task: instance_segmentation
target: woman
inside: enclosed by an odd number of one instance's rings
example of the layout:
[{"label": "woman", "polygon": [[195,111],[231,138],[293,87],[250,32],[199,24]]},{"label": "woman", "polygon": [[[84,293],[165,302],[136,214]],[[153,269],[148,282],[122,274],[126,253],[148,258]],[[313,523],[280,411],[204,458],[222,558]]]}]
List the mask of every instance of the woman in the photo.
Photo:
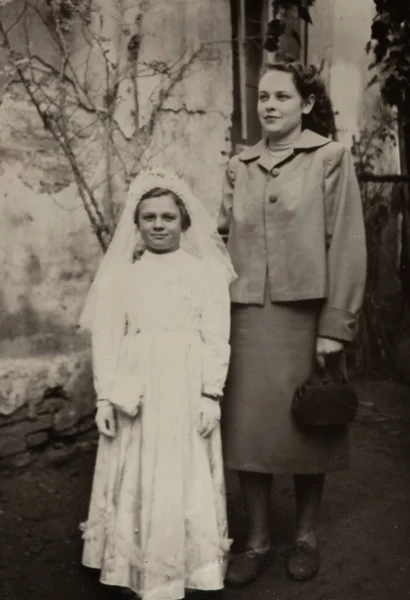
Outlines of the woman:
[{"label": "woman", "polygon": [[102,583],[130,589],[144,599],[177,600],[184,597],[185,589],[216,590],[223,588],[225,558],[228,548],[224,486],[219,423],[220,411],[219,401],[224,385],[229,361],[229,284],[234,274],[228,255],[206,211],[181,180],[164,171],[157,170],[139,176],[131,186],[128,201],[113,239],[92,287],[81,321],[92,333],[94,379],[98,398],[96,420],[100,435],[88,520],[84,525],[83,565],[101,570]]},{"label": "woman", "polygon": [[315,68],[284,60],[264,67],[259,83],[258,112],[264,138],[257,144],[231,159],[226,172],[219,222],[220,233],[229,231],[228,248],[238,278],[231,287],[232,312],[231,363],[223,408],[223,435],[226,466],[238,471],[249,523],[246,551],[234,558],[228,570],[227,583],[239,586],[252,582],[263,569],[271,544],[269,524],[269,501],[273,477],[277,473],[294,473],[297,516],[295,539],[287,564],[288,574],[297,581],[311,579],[318,570],[317,518],[326,473],[348,468],[349,450],[347,427],[320,433],[303,430],[291,417],[290,408],[296,387],[312,373],[316,359],[322,363],[327,355],[339,355],[342,361],[344,347],[353,340],[365,285],[366,253],[362,206],[352,160],[348,150],[328,137],[334,133],[334,118],[329,98]]}]

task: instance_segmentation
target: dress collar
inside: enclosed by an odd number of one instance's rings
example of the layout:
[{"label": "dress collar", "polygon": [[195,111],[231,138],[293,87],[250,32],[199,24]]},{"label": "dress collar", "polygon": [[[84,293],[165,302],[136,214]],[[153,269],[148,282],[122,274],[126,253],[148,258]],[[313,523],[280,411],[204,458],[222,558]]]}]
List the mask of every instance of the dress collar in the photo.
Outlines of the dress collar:
[{"label": "dress collar", "polygon": [[168,260],[173,259],[177,259],[182,253],[181,247],[178,249],[171,252],[158,253],[150,251],[151,250],[146,249],[142,256],[145,260],[158,261]]}]

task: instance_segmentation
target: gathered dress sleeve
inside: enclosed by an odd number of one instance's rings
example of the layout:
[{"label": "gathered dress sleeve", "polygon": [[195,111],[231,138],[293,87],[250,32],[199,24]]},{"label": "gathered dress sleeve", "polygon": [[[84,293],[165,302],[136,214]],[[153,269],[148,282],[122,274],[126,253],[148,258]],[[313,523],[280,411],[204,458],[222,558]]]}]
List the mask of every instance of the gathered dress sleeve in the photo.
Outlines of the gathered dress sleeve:
[{"label": "gathered dress sleeve", "polygon": [[126,331],[126,316],[124,302],[124,292],[125,280],[123,271],[118,271],[108,278],[108,282],[99,299],[96,309],[91,338],[93,375],[96,394],[99,399],[110,399],[111,391],[113,385],[121,343]]},{"label": "gathered dress sleeve", "polygon": [[359,187],[351,155],[347,148],[339,146],[336,153],[328,162],[325,179],[326,220],[328,293],[326,302],[321,312],[319,323],[319,336],[349,342],[353,340],[357,331],[358,319],[364,296],[366,276],[367,257],[363,211]]},{"label": "gathered dress sleeve", "polygon": [[205,284],[203,308],[201,322],[201,335],[203,342],[203,356],[202,389],[203,393],[215,395],[222,395],[227,375],[230,355],[230,346],[229,342],[230,330],[230,301],[229,286],[225,274],[219,265],[211,265],[207,272]]}]

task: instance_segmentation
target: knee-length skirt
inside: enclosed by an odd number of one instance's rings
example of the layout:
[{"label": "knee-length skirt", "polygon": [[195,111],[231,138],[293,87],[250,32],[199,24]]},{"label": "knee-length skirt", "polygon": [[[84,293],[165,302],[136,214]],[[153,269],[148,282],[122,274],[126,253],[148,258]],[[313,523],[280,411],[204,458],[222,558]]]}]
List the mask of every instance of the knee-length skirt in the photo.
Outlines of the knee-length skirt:
[{"label": "knee-length skirt", "polygon": [[266,473],[289,473],[300,474],[321,473],[346,469],[350,464],[349,439],[349,428],[344,426],[311,430],[300,426],[291,415],[291,403],[297,386],[311,374],[315,363],[315,350],[321,301],[285,303],[273,303],[267,298],[263,306],[232,304],[231,342],[231,361],[225,390],[222,424],[225,464],[229,469]]}]

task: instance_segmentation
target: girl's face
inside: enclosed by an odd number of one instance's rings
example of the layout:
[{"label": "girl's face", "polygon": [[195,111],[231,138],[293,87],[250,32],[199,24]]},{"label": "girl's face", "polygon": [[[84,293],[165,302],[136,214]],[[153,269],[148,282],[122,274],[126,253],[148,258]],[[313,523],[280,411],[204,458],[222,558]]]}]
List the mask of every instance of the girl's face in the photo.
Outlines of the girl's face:
[{"label": "girl's face", "polygon": [[302,115],[310,112],[314,103],[313,95],[306,100],[302,99],[294,83],[292,74],[273,70],[262,76],[259,85],[257,110],[261,125],[264,131],[269,137],[279,139],[285,138],[294,134],[299,136],[302,126]]},{"label": "girl's face", "polygon": [[182,229],[182,221],[180,209],[175,203],[171,195],[166,194],[162,196],[154,198],[148,198],[141,203],[138,226],[141,236],[148,249],[153,251],[162,253],[171,252],[179,248]]}]

